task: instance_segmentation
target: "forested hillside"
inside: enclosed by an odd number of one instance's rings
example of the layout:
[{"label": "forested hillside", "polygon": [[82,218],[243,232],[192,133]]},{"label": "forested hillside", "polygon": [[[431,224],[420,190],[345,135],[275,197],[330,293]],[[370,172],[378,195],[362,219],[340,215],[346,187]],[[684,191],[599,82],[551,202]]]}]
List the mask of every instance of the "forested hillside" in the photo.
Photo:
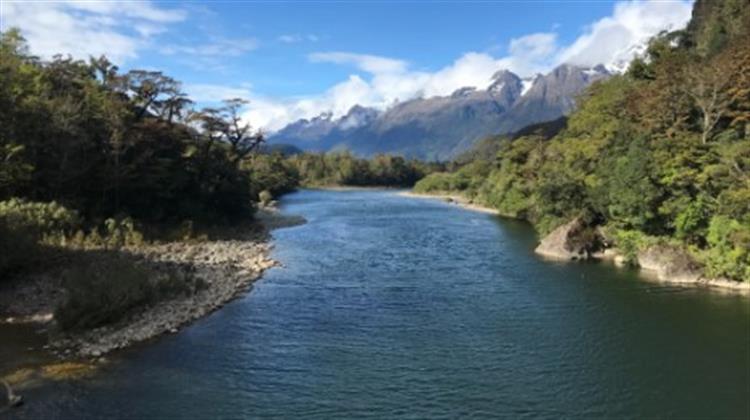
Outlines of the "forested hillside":
[{"label": "forested hillside", "polygon": [[[264,138],[239,117],[246,102],[240,99],[225,100],[221,107],[197,109],[181,89],[180,83],[158,71],[133,70],[123,74],[104,57],[82,61],[60,56],[47,62],[30,55],[20,32],[11,29],[0,36],[0,288],[6,299],[0,301],[0,315],[14,305],[54,309],[54,318],[63,330],[85,330],[129,319],[146,308],[155,308],[175,299],[202,296],[192,311],[207,311],[224,300],[222,287],[241,288],[242,281],[234,281],[230,272],[239,268],[243,281],[252,281],[268,264],[252,262],[264,257],[264,247],[251,241],[265,241],[262,224],[251,224],[258,203],[269,204],[273,198],[303,185],[412,185],[431,168],[418,162],[382,155],[368,162],[346,153],[323,155],[301,154],[287,156],[271,147],[261,147]],[[147,338],[183,318],[166,304],[159,326],[136,336]],[[220,274],[198,268],[202,246],[211,248],[211,262],[223,254]],[[179,245],[172,251],[184,264],[159,261],[164,251],[153,252],[165,240]],[[88,349],[90,352],[121,345],[123,340]],[[229,237],[240,238],[250,242],[211,242]],[[191,249],[180,258],[181,247]]]},{"label": "forested hillside", "polygon": [[565,129],[548,141],[543,133],[526,135],[511,141],[495,142],[500,149],[494,160],[478,158],[449,173],[434,174],[417,183],[417,192],[460,191],[476,201],[497,208],[503,215],[529,220],[543,233],[578,217],[588,225],[606,233],[606,241],[621,248],[635,264],[636,251],[656,242],[686,251],[709,277],[750,281],[750,36],[750,7],[746,1],[697,1],[691,24],[686,31],[663,34],[652,41],[645,57],[633,61],[627,74],[594,84],[581,99],[581,107],[570,116]]}]

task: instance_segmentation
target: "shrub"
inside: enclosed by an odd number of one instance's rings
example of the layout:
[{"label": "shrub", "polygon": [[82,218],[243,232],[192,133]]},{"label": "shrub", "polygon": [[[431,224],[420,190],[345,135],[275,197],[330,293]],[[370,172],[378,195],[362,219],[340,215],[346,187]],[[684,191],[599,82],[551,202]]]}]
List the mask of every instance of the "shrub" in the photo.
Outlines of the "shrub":
[{"label": "shrub", "polygon": [[711,277],[723,277],[740,281],[750,281],[750,225],[741,223],[734,219],[724,216],[715,216],[711,220],[708,230],[707,240],[709,247],[703,254],[703,261],[706,267],[706,274]]},{"label": "shrub", "polygon": [[33,202],[21,199],[14,198],[4,201],[0,201],[0,276],[4,277],[31,267],[34,267],[48,259],[44,247],[40,245],[40,241],[47,242],[58,242],[81,224],[77,213],[54,202],[49,203]]},{"label": "shrub", "polygon": [[0,202],[0,219],[4,220],[7,225],[15,229],[23,229],[40,239],[46,235],[62,235],[71,232],[80,226],[81,221],[77,212],[69,209],[55,202],[34,202],[16,198]]},{"label": "shrub", "polygon": [[625,264],[632,266],[636,266],[638,260],[637,256],[639,251],[645,249],[651,243],[651,239],[640,231],[630,230],[617,230],[614,236],[617,247],[625,258]]},{"label": "shrub", "polygon": [[414,191],[419,193],[440,192],[447,192],[453,190],[453,176],[451,173],[438,172],[429,175],[416,183],[414,187]]},{"label": "shrub", "polygon": [[185,273],[174,271],[168,275],[150,270],[141,266],[124,256],[98,256],[95,262],[68,270],[64,276],[64,286],[68,297],[55,312],[55,317],[64,330],[92,328],[116,322],[130,315],[135,308],[143,307],[164,299],[188,293],[192,293],[202,286],[193,277]]}]

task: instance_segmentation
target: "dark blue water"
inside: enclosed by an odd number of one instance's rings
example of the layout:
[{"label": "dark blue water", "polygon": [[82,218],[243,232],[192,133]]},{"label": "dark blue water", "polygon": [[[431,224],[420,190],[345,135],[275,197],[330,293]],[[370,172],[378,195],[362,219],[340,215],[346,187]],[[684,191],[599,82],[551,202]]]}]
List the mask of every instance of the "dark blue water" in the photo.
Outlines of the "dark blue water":
[{"label": "dark blue water", "polygon": [[307,217],[307,225],[275,231],[275,257],[286,267],[271,270],[252,292],[176,335],[167,336],[117,355],[117,360],[91,379],[51,384],[27,391],[28,405],[14,412],[13,417],[54,419],[121,418],[390,418],[603,417],[746,418],[750,416],[750,299],[696,289],[672,287],[646,281],[605,264],[556,264],[537,259],[531,252],[536,239],[530,227],[435,201],[400,197],[389,191],[340,192],[304,191],[284,198],[283,210]]}]

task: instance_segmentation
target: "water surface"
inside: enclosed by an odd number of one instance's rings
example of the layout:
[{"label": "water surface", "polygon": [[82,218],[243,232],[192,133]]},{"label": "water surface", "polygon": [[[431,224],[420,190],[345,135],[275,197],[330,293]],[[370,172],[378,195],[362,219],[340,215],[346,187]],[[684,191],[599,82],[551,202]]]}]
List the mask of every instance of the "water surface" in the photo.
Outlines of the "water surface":
[{"label": "water surface", "polygon": [[537,238],[527,225],[469,211],[437,201],[402,197],[387,191],[303,191],[283,198],[284,211],[308,218],[306,225],[275,231],[275,256],[285,267],[270,270],[251,293],[179,333],[128,350],[93,378],[47,385],[26,391],[28,405],[12,413],[17,418],[75,419],[102,418],[375,418],[610,417],[748,418],[750,414],[750,298],[642,281],[632,272],[618,270],[606,264],[557,264],[537,259],[531,252]]}]

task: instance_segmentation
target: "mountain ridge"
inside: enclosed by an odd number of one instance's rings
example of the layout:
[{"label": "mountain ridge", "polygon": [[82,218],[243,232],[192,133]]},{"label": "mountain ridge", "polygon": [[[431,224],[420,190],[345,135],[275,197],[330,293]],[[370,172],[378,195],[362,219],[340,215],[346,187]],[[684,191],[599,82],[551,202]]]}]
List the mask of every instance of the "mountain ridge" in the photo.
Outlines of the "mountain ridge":
[{"label": "mountain ridge", "polygon": [[613,74],[603,65],[588,67],[563,64],[544,75],[539,74],[530,78],[522,78],[507,69],[495,72],[486,90],[469,87],[457,89],[449,95],[413,99],[397,103],[383,111],[356,105],[344,116],[335,119],[329,112],[314,118],[295,121],[270,136],[269,142],[289,144],[304,150],[320,152],[345,149],[362,156],[371,156],[378,153],[389,153],[428,160],[448,160],[468,150],[478,141],[488,136],[511,133],[531,124],[557,119],[573,111],[576,96],[592,83],[609,77]]}]

